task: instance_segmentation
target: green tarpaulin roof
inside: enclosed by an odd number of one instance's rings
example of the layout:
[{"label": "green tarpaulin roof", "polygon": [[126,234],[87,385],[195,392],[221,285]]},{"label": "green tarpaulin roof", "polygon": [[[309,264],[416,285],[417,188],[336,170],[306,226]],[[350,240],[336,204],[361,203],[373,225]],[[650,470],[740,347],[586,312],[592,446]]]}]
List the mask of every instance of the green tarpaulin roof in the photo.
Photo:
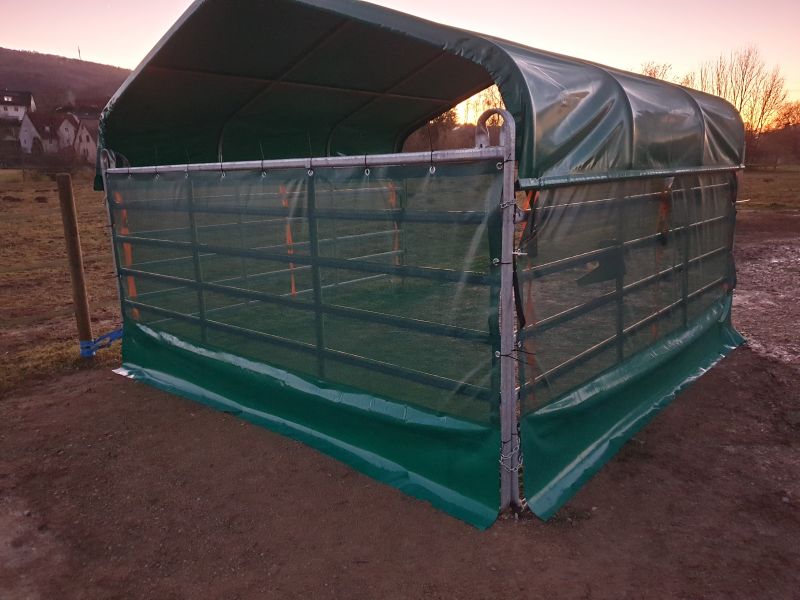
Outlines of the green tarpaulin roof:
[{"label": "green tarpaulin roof", "polygon": [[736,166],[743,162],[744,130],[736,109],[717,97],[653,79],[435,23],[375,5],[353,0],[196,0],[111,99],[101,122],[101,145],[125,156],[132,165],[157,165],[399,151],[406,137],[429,119],[495,82],[517,123],[519,178],[704,166]]}]

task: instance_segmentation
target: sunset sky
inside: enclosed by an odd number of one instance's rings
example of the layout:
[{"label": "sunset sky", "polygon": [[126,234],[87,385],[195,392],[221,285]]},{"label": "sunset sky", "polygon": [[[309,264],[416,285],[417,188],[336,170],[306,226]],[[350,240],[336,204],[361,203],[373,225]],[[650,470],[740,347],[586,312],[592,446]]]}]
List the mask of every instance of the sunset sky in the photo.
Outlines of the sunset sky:
[{"label": "sunset sky", "polygon": [[[577,0],[547,3],[524,0],[460,0],[456,2],[437,0],[380,0],[375,3],[433,20],[510,39],[530,46],[553,51],[629,70],[638,70],[643,61],[672,62],[676,75],[694,69],[703,61],[750,43],[758,47],[769,66],[779,64],[785,77],[790,98],[800,101],[800,0],[673,0],[669,3],[623,0]],[[135,67],[191,2],[187,0],[138,0],[134,3],[103,0],[82,0],[65,8],[63,0],[28,0],[4,8],[0,29],[0,47],[31,50],[77,58],[79,45],[83,59],[131,68]]]}]

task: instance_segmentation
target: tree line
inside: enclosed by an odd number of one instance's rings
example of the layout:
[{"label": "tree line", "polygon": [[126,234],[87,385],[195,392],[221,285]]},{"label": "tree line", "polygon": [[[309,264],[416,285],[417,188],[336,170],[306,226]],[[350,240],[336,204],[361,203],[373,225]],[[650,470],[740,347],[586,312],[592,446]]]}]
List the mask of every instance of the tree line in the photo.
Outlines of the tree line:
[{"label": "tree line", "polygon": [[[756,46],[749,46],[720,54],[717,58],[701,63],[697,69],[681,75],[675,73],[670,63],[647,62],[642,64],[640,72],[645,75],[695,89],[721,97],[734,106],[741,116],[746,128],[748,160],[757,161],[782,152],[797,155],[798,145],[796,139],[793,144],[789,134],[799,135],[795,130],[800,124],[800,101],[789,101],[784,77],[778,64],[769,68]],[[773,141],[787,137],[789,144],[776,145]]]}]

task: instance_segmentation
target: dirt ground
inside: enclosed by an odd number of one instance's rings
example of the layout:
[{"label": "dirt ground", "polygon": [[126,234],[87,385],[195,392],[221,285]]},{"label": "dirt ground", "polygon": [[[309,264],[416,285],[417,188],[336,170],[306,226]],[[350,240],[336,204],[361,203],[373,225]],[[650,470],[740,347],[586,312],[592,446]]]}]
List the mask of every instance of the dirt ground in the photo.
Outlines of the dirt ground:
[{"label": "dirt ground", "polygon": [[[387,598],[461,599],[532,598],[598,599],[681,598],[800,598],[800,343],[795,327],[800,320],[800,210],[740,211],[737,245],[739,276],[734,321],[750,342],[704,376],[645,429],[551,521],[505,518],[483,533],[350,469],[302,445],[231,417],[116,376],[105,367],[63,373],[69,362],[37,381],[8,378],[5,396],[0,402],[0,599]],[[16,330],[5,322],[0,330],[7,366],[16,360],[6,345]],[[17,302],[13,315],[20,320],[27,314]],[[69,328],[62,323],[57,334],[69,338]],[[113,324],[111,311],[98,329]],[[44,304],[62,301],[42,296]]]}]

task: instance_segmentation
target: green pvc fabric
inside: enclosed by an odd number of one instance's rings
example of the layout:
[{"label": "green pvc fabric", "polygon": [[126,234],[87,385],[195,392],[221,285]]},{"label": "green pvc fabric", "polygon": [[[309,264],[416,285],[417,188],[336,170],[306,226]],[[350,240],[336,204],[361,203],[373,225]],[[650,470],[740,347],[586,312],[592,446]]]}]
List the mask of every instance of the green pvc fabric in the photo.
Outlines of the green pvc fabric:
[{"label": "green pvc fabric", "polygon": [[633,435],[681,390],[742,341],[730,324],[730,306],[735,277],[732,253],[737,179],[733,173],[646,179],[560,188],[540,192],[532,199],[531,216],[517,237],[522,254],[517,264],[523,323],[519,330],[522,447],[525,458],[525,492],[531,509],[543,519],[551,516]]},{"label": "green pvc fabric", "polygon": [[109,173],[107,183],[124,313],[123,366],[136,379],[228,411],[305,442],[386,483],[424,500],[478,527],[488,527],[496,517],[499,505],[499,387],[497,302],[500,274],[490,258],[498,253],[503,164],[494,160],[454,164],[357,168],[284,169],[146,174]]},{"label": "green pvc fabric", "polygon": [[673,84],[428,21],[368,3],[351,0],[198,0],[188,9],[111,99],[101,118],[99,150],[108,149],[117,154],[118,165],[156,165],[399,152],[407,135],[436,115],[495,82],[517,125],[516,149],[520,180],[588,174],[739,165],[743,162],[744,134],[741,119],[733,107],[719,98]]}]

